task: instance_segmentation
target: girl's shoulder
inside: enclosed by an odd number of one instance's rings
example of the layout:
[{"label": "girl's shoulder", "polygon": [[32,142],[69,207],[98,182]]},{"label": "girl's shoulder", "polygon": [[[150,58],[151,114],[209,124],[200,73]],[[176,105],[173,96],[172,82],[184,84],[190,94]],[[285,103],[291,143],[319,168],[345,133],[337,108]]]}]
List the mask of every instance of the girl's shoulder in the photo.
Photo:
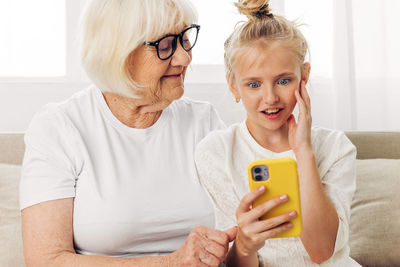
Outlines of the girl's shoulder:
[{"label": "girl's shoulder", "polygon": [[325,145],[336,146],[339,144],[351,144],[350,140],[349,140],[344,132],[340,130],[326,128],[317,126],[313,126],[311,130],[311,135],[312,143],[316,145]]},{"label": "girl's shoulder", "polygon": [[322,127],[312,127],[311,136],[313,149],[318,161],[324,161],[329,159],[334,161],[347,155],[355,155],[356,151],[355,147],[348,138],[344,132],[340,130],[330,129]]}]

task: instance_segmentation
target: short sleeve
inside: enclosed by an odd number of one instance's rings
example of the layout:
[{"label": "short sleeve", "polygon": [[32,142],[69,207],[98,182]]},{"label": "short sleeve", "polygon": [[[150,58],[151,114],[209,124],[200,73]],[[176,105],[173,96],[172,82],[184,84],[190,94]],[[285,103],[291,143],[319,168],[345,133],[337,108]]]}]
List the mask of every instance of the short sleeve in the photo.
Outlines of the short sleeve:
[{"label": "short sleeve", "polygon": [[214,106],[213,107],[210,103],[210,125],[211,130],[216,130],[225,129],[226,127],[225,123],[223,122]]},{"label": "short sleeve", "polygon": [[216,221],[216,228],[220,230],[225,230],[237,225],[235,216],[237,208],[239,204],[239,200],[235,192],[232,181],[224,168],[226,158],[223,143],[219,142],[219,139],[216,133],[214,132],[201,141],[196,147],[195,156],[196,167],[198,172],[198,176],[201,184],[205,189],[212,201],[214,209]]},{"label": "short sleeve", "polygon": [[329,160],[329,166],[324,167],[327,169],[325,174],[321,177],[325,192],[335,207],[339,218],[339,223],[334,252],[341,250],[348,242],[349,234],[349,227],[351,202],[356,188],[356,171],[355,167],[356,159],[356,148],[343,133],[340,133],[335,142],[331,142],[333,146],[330,152],[335,157],[331,160]]},{"label": "short sleeve", "polygon": [[20,208],[21,210],[32,205],[40,203],[45,201],[71,197],[75,197],[75,184],[77,173],[74,162],[76,160],[73,154],[74,145],[70,137],[70,127],[67,122],[62,113],[57,107],[48,105],[35,115],[25,135],[24,139],[26,148],[24,156],[20,186]]}]

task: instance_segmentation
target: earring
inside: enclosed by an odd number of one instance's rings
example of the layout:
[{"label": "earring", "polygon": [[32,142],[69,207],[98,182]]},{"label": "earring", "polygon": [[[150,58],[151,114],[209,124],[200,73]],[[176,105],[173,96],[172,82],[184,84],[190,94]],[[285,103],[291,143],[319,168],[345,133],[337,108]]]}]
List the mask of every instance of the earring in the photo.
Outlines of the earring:
[{"label": "earring", "polygon": [[236,97],[238,98],[235,98],[236,103],[239,103],[240,101],[240,97]]}]

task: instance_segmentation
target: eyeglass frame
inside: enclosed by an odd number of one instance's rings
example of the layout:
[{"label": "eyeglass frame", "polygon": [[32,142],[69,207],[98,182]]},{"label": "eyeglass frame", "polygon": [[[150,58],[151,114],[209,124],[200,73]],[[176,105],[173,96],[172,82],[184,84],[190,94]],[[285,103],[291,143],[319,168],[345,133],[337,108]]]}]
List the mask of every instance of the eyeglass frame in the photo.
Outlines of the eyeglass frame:
[{"label": "eyeglass frame", "polygon": [[[184,29],[181,33],[177,34],[168,34],[157,40],[153,42],[144,42],[143,45],[151,46],[155,47],[157,51],[157,55],[160,60],[167,60],[173,56],[176,51],[177,47],[177,40],[179,37],[179,42],[184,50],[188,52],[194,47],[197,42],[199,30],[200,30],[200,25],[195,24],[191,24],[190,26]],[[166,58],[161,58],[159,52],[159,48],[158,46],[163,39],[167,38],[168,37],[174,37],[173,45],[171,54]],[[195,42],[193,44],[190,48],[191,49],[185,49],[183,43],[183,39],[182,41],[183,35],[189,30],[194,28],[195,28],[197,29]]]}]

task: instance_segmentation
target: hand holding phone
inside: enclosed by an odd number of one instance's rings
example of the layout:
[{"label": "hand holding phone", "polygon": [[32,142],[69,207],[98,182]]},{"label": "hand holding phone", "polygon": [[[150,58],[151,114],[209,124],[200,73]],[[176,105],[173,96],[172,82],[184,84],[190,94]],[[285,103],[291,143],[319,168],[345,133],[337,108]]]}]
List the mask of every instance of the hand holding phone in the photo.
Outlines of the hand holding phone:
[{"label": "hand holding phone", "polygon": [[302,225],[301,210],[299,185],[296,161],[291,158],[277,158],[271,159],[258,160],[250,163],[248,167],[249,189],[253,190],[263,185],[266,189],[264,193],[254,201],[252,207],[254,208],[267,201],[282,195],[288,195],[288,201],[272,209],[262,216],[260,219],[267,219],[282,215],[291,211],[296,211],[297,216],[291,220],[293,227],[287,231],[286,231],[273,237],[275,238],[300,236],[302,229]]},{"label": "hand holding phone", "polygon": [[252,204],[260,197],[263,195],[266,189],[264,185],[257,188],[244,195],[236,211],[236,216],[238,224],[238,229],[235,244],[236,250],[239,255],[245,255],[249,257],[252,255],[256,257],[257,251],[265,245],[265,241],[292,228],[293,224],[289,221],[298,215],[296,214],[286,213],[281,215],[263,220],[260,220],[260,217],[272,210],[288,201],[287,195],[282,195],[271,199],[252,209]]}]

